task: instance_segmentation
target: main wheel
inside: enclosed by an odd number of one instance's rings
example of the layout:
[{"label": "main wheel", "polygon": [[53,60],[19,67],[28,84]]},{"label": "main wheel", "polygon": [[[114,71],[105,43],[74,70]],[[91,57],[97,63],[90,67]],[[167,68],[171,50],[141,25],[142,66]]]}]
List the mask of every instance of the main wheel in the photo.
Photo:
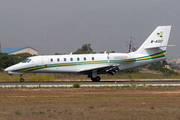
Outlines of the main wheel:
[{"label": "main wheel", "polygon": [[22,78],[20,78],[20,82],[24,82],[24,79]]},{"label": "main wheel", "polygon": [[94,78],[92,76],[91,79],[93,82],[99,82],[101,78],[98,76]]},{"label": "main wheel", "polygon": [[91,79],[94,83],[95,81],[96,83],[95,78],[91,77]]},{"label": "main wheel", "polygon": [[95,79],[96,79],[96,82],[100,82],[100,78],[101,79],[98,75]]}]

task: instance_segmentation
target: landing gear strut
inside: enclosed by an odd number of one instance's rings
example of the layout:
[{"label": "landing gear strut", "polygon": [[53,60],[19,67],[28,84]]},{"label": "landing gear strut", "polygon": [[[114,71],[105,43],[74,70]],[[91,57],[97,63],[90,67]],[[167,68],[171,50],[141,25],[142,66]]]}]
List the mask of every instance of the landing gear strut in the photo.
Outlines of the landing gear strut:
[{"label": "landing gear strut", "polygon": [[20,82],[24,82],[24,79],[21,77],[24,75],[20,74],[20,78],[21,76],[20,81]]}]

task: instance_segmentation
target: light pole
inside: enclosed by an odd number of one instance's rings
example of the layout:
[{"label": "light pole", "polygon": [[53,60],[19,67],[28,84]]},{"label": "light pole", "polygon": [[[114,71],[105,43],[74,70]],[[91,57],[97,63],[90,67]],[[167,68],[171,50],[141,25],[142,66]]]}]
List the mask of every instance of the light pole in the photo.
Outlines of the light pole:
[{"label": "light pole", "polygon": [[49,55],[49,43],[48,36],[50,36],[50,34],[45,34],[43,35],[47,36],[47,55]]}]

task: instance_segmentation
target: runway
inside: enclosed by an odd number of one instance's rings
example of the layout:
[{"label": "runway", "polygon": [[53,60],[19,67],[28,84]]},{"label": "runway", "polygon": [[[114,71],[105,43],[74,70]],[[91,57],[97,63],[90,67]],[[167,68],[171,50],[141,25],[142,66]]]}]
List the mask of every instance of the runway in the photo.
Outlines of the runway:
[{"label": "runway", "polygon": [[82,87],[92,87],[109,86],[130,86],[134,85],[139,86],[180,86],[180,80],[163,80],[149,81],[145,80],[147,81],[103,81],[99,82],[85,81],[58,81],[42,82],[22,82],[24,83],[18,82],[0,82],[0,87],[72,87],[75,83],[79,84]]}]

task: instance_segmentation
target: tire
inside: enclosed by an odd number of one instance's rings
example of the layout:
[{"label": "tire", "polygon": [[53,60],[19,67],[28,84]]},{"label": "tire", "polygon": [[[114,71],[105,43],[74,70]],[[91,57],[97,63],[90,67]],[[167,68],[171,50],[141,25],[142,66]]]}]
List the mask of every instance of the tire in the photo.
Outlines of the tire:
[{"label": "tire", "polygon": [[20,82],[24,82],[24,79],[22,78],[20,78]]},{"label": "tire", "polygon": [[96,79],[96,82],[100,82],[101,78],[98,76],[94,79]]},{"label": "tire", "polygon": [[100,79],[102,79],[98,76],[94,78],[92,76],[91,79],[93,82],[100,82]]},{"label": "tire", "polygon": [[91,77],[92,82],[95,82],[95,78]]}]

